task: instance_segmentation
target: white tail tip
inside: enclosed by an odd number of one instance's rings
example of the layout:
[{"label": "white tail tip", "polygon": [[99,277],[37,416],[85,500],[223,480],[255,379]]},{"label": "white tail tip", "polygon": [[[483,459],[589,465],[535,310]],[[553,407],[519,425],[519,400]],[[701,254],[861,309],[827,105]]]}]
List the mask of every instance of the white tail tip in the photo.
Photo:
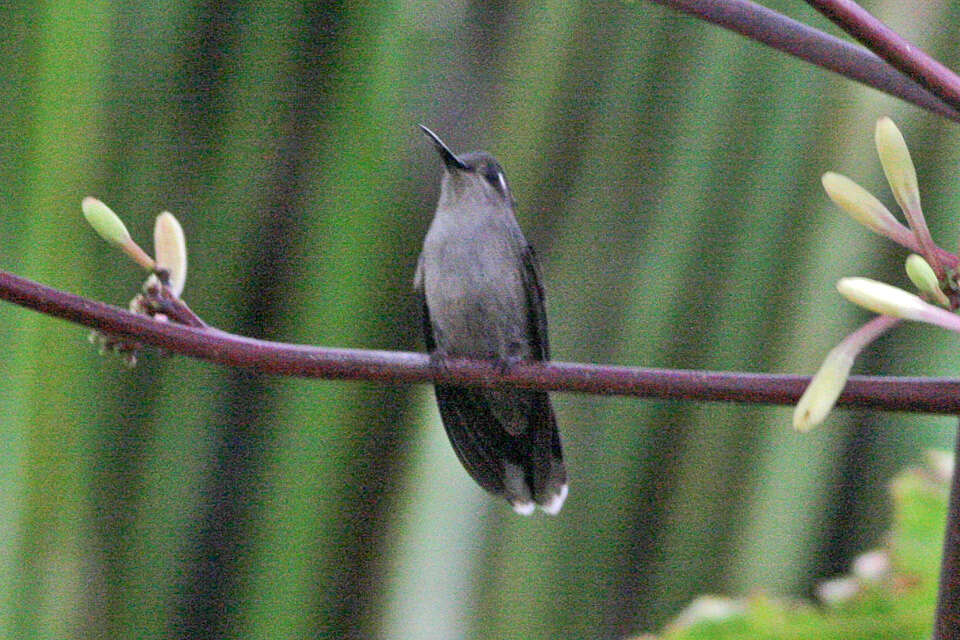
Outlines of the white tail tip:
[{"label": "white tail tip", "polygon": [[546,504],[540,505],[541,509],[546,513],[550,515],[557,515],[561,509],[568,494],[568,485],[564,484],[560,489],[558,493],[554,494]]},{"label": "white tail tip", "polygon": [[535,509],[535,503],[531,501],[527,502],[522,502],[512,503],[513,510],[520,515],[528,516],[532,515]]}]

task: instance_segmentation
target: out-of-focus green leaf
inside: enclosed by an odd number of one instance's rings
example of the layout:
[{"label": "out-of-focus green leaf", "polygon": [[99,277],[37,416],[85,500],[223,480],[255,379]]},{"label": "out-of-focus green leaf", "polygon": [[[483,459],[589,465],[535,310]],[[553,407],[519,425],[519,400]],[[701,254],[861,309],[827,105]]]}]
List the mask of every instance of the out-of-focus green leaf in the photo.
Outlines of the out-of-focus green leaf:
[{"label": "out-of-focus green leaf", "polygon": [[887,563],[889,568],[874,576],[853,574],[831,580],[849,590],[841,599],[822,607],[755,594],[743,600],[701,599],[689,607],[660,637],[676,640],[685,639],[765,638],[770,640],[811,638],[834,639],[880,638],[905,640],[929,635],[931,629],[945,519],[948,488],[944,478],[937,478],[938,470],[917,468],[903,472],[894,479],[890,489],[895,506],[888,544],[881,554],[873,553],[877,561]]}]

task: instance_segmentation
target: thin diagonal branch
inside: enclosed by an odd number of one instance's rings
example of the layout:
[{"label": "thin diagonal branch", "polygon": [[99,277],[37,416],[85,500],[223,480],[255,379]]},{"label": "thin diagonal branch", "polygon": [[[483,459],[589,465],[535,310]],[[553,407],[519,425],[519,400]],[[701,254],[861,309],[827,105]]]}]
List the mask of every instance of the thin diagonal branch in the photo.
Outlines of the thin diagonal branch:
[{"label": "thin diagonal branch", "polygon": [[[441,382],[475,386],[508,386],[609,395],[628,395],[655,398],[782,404],[794,404],[810,380],[808,376],[636,368],[555,362],[545,363],[518,363],[504,373],[496,363],[467,360],[449,360],[438,368],[422,353],[327,348],[256,340],[210,328],[200,328],[158,321],[0,271],[0,299],[99,330],[107,334],[228,366],[246,367],[270,374],[316,378],[416,383],[421,382]],[[879,409],[952,414],[960,413],[960,379],[869,377],[852,377],[837,404]]]},{"label": "thin diagonal branch", "polygon": [[844,41],[747,0],[650,0],[731,30],[783,52],[899,98],[952,120],[960,122],[960,111],[920,86],[909,76],[899,72],[878,56],[858,46]]},{"label": "thin diagonal branch", "polygon": [[809,4],[898,70],[954,108],[960,108],[960,78],[948,68],[905,39],[851,0],[805,0]]}]

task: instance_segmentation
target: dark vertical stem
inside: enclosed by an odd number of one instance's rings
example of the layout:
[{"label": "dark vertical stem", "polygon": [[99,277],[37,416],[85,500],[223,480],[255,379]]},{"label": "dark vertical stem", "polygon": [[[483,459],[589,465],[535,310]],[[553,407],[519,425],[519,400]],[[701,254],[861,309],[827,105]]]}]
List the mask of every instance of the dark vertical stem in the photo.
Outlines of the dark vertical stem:
[{"label": "dark vertical stem", "polygon": [[960,458],[960,432],[958,432],[955,448],[954,462],[955,466],[952,479],[942,557],[939,589],[933,640],[945,640],[960,639],[960,475],[956,466]]},{"label": "dark vertical stem", "polygon": [[191,545],[192,552],[177,605],[177,611],[169,637],[186,638],[222,638],[234,636],[237,615],[242,606],[240,583],[250,545],[249,523],[259,495],[264,491],[260,473],[270,437],[259,412],[253,406],[272,407],[275,401],[270,389],[256,372],[234,370],[222,394],[218,423],[210,425],[213,442],[209,473],[200,489],[201,498],[200,513]]},{"label": "dark vertical stem", "polygon": [[[261,441],[256,414],[244,411],[239,399],[254,397],[263,402],[264,390],[255,386],[256,374],[233,370],[210,425],[212,446],[209,472],[202,481],[198,519],[188,541],[190,553],[186,558],[167,638],[229,638],[239,605],[240,568],[247,543],[242,525],[248,512],[251,490],[245,475],[247,469],[260,459]],[[177,126],[183,152],[176,166],[183,173],[179,182],[190,193],[202,192],[218,145],[223,137],[222,125],[228,98],[224,78],[234,74],[240,35],[237,17],[242,3],[235,1],[199,0],[184,27],[187,37],[183,43],[175,90],[182,98]]]}]

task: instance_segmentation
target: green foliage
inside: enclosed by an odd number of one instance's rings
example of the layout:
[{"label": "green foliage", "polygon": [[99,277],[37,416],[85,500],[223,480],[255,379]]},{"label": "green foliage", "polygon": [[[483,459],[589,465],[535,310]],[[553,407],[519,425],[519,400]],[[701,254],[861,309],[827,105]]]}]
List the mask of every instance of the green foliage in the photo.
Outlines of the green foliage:
[{"label": "green foliage", "polygon": [[892,523],[883,550],[883,557],[889,560],[889,568],[876,575],[852,575],[830,581],[851,590],[842,596],[818,605],[755,594],[743,600],[700,600],[661,636],[665,640],[715,640],[747,638],[762,640],[798,640],[810,638],[821,640],[913,639],[928,636],[931,630],[945,520],[948,482],[941,471],[932,467],[910,469],[895,477],[890,488],[894,506]]}]

